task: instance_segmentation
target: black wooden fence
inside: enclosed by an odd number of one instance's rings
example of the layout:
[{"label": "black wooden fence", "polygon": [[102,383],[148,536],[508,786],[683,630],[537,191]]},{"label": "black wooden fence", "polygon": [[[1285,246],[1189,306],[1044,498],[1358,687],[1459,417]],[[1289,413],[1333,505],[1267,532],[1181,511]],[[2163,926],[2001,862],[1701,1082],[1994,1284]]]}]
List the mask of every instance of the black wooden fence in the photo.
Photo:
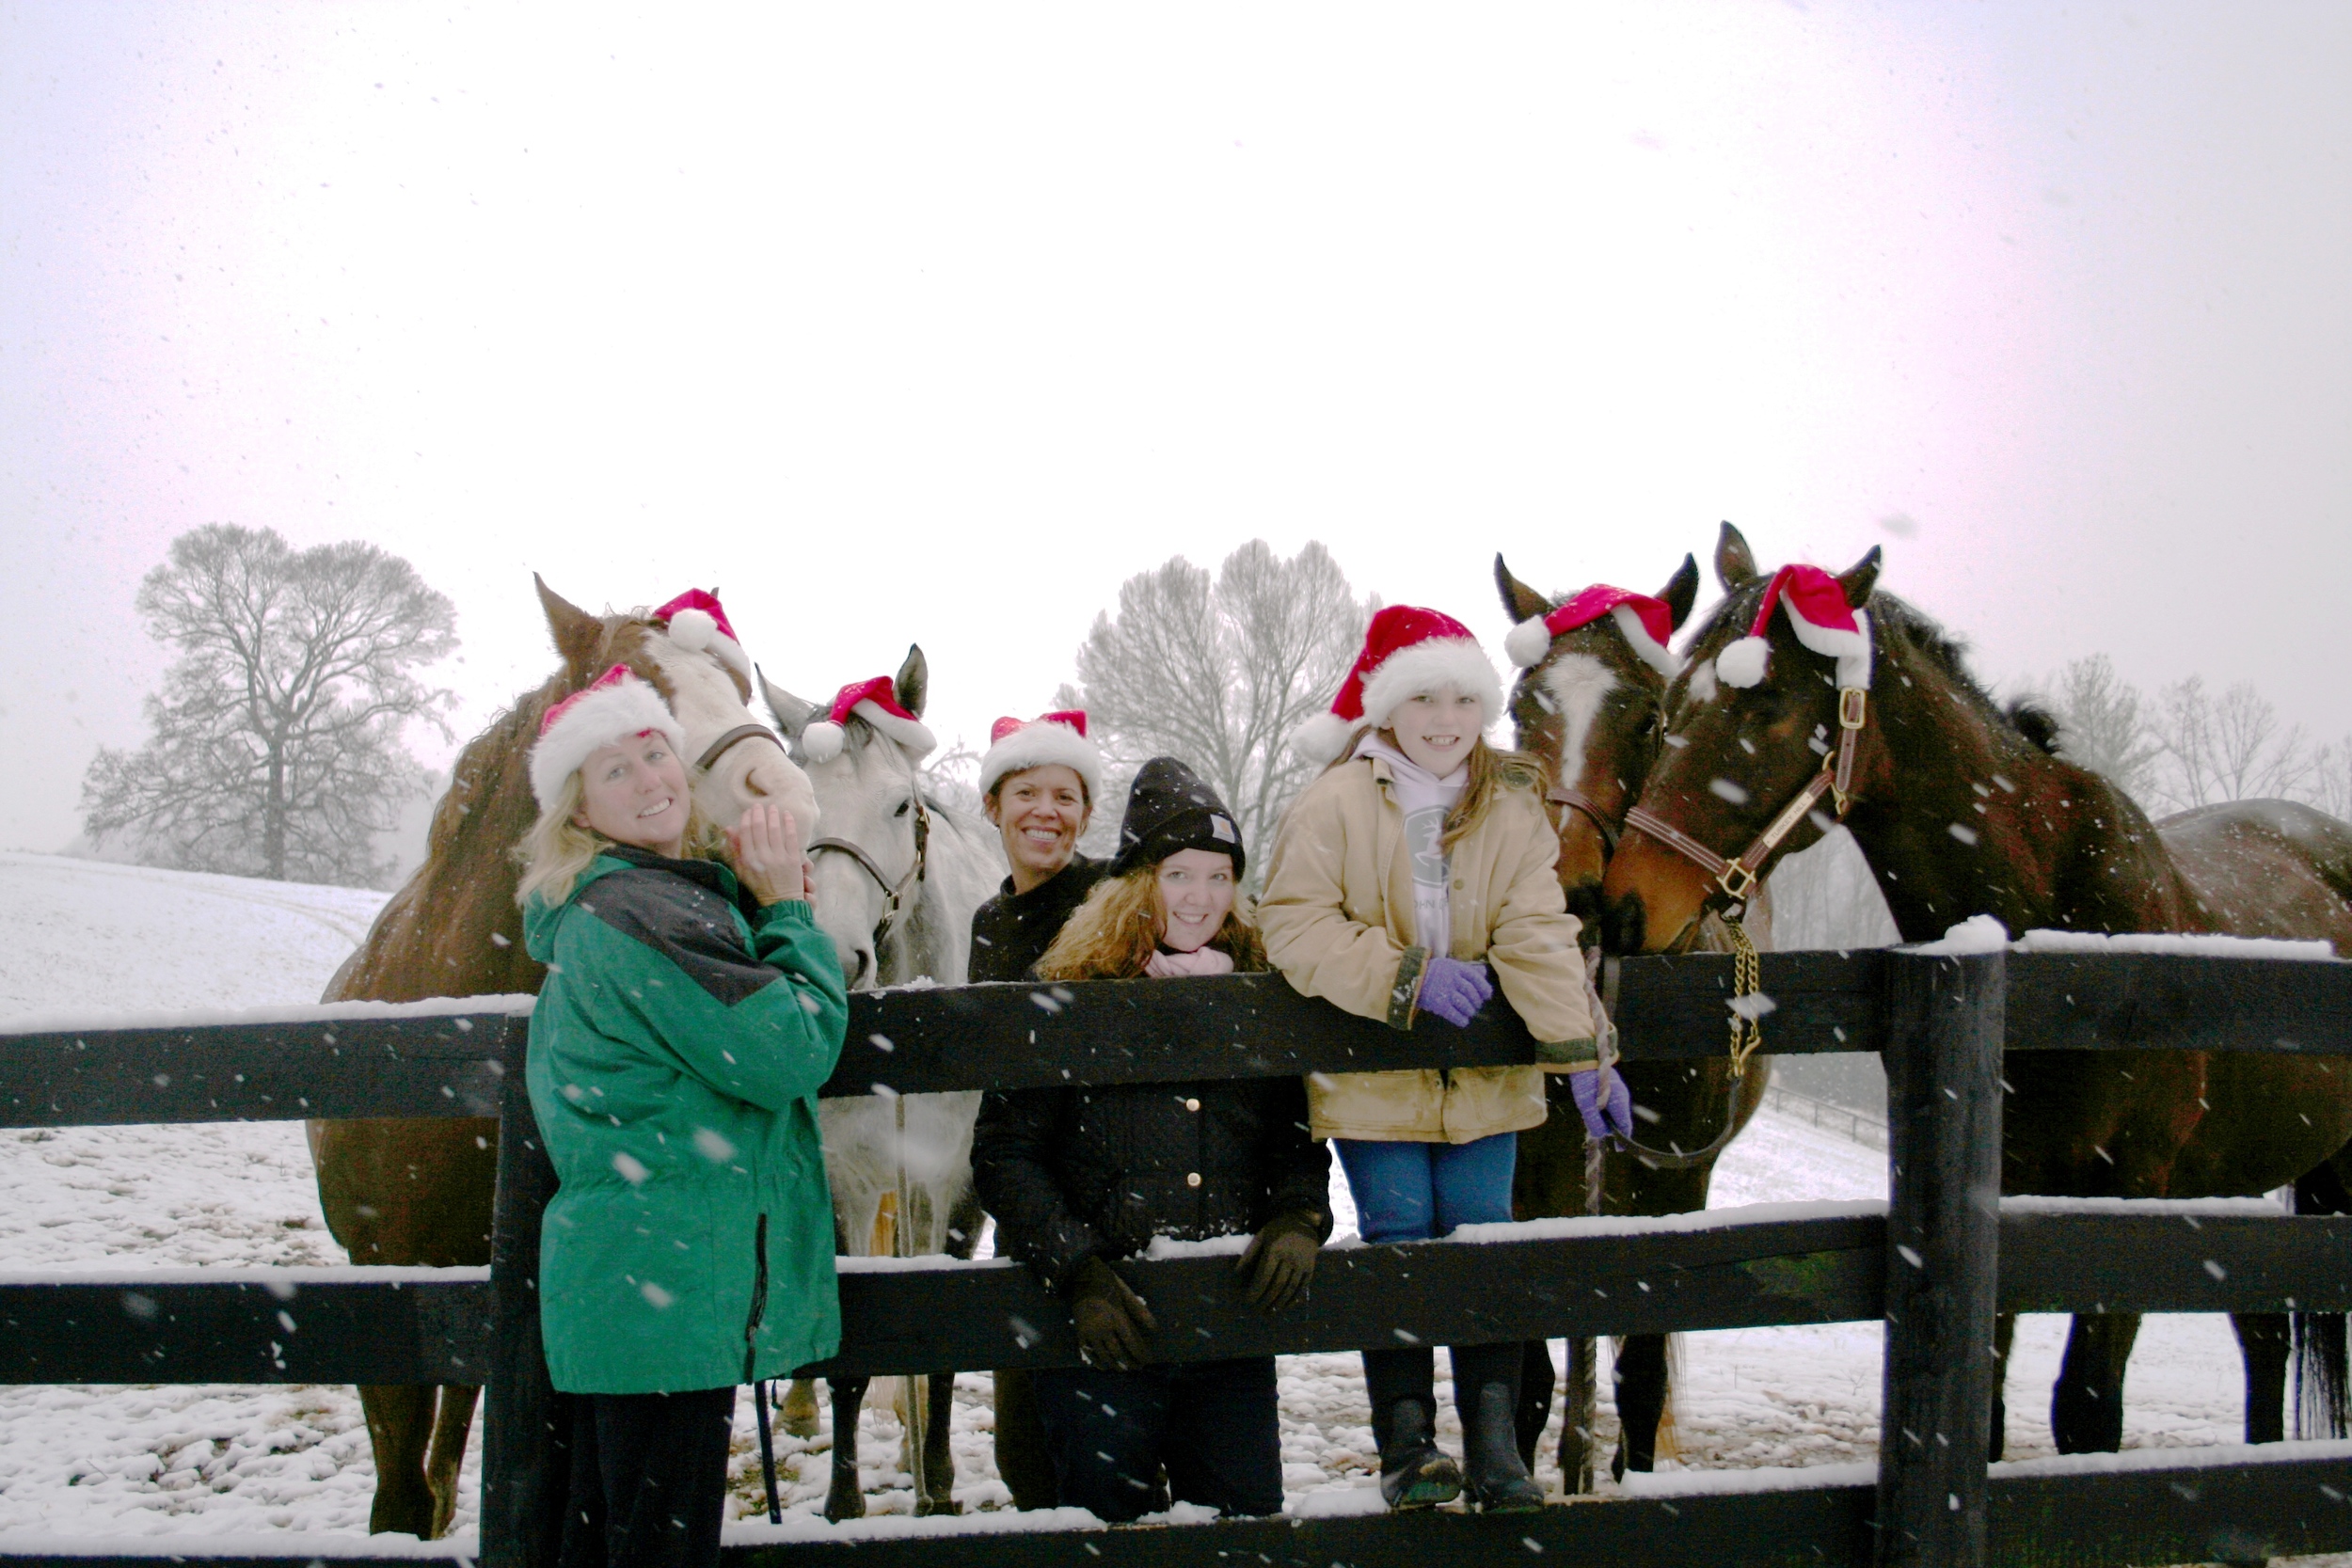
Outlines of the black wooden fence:
[{"label": "black wooden fence", "polygon": [[[854,1558],[861,1568],[1060,1568],[1415,1565],[1450,1552],[1597,1564],[2111,1564],[2226,1560],[2352,1548],[2352,1446],[2242,1450],[2110,1471],[1987,1473],[1994,1311],[2285,1311],[2352,1307],[2352,1218],[2000,1211],[1995,1201],[2004,1049],[2352,1052],[2352,964],[2139,956],[1766,954],[1771,1052],[1882,1051],[1889,1071],[1890,1208],[1743,1220],[1739,1211],[1639,1235],[1570,1234],[1477,1246],[1440,1242],[1327,1252],[1310,1299],[1271,1319],[1241,1307],[1220,1259],[1120,1264],[1154,1305],[1170,1359],[1353,1349],[1411,1336],[1434,1344],[1885,1319],[1884,1411],[1877,1484],[1587,1499],[1532,1516],[1431,1514],[876,1538],[730,1547],[741,1565]],[[489,1271],[221,1270],[200,1282],[158,1282],[136,1274],[0,1284],[0,1382],[487,1383],[481,1552],[485,1562],[532,1562],[548,1487],[536,1441],[546,1391],[532,1291],[539,1212],[553,1183],[521,1087],[523,1019],[491,1012],[0,1036],[0,1127],[327,1117],[499,1116],[501,1183]],[[1406,1037],[1298,997],[1273,976],[964,988],[855,997],[845,1057],[826,1094],[1175,1080],[1530,1061],[1533,1044],[1509,1015]],[[987,1262],[933,1270],[844,1273],[842,1352],[820,1373],[1073,1364],[1068,1314],[1020,1268]],[[1617,1011],[1631,1058],[1699,1058],[1721,1049],[1731,960],[1700,956],[1625,962]],[[0,1563],[151,1563],[203,1552],[201,1538],[144,1537],[134,1550],[11,1552],[0,1534]],[[294,1565],[314,1560],[291,1538],[283,1554],[203,1560]]]}]

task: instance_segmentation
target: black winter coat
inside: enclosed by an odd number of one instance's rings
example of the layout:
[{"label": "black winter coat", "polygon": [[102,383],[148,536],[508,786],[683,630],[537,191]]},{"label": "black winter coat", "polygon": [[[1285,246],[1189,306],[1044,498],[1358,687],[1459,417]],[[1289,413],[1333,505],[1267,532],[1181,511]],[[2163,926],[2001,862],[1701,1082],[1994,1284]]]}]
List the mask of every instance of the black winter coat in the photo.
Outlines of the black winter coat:
[{"label": "black winter coat", "polygon": [[1283,1078],[1196,1083],[1035,1089],[986,1095],[976,1132],[973,1170],[981,1202],[997,1223],[997,1253],[1027,1263],[1052,1289],[1064,1289],[1073,1271],[1089,1257],[1115,1259],[1141,1253],[1156,1234],[1185,1241],[1249,1233],[1286,1211],[1315,1214],[1327,1238],[1330,1229],[1327,1148],[1308,1136],[1308,1108],[1301,1080]]},{"label": "black winter coat", "polygon": [[1104,863],[1076,854],[1061,872],[1025,894],[1015,894],[1010,877],[1006,878],[999,894],[980,906],[973,917],[968,979],[973,982],[1023,980],[1050,946],[1073,913],[1080,907],[1104,874]]}]

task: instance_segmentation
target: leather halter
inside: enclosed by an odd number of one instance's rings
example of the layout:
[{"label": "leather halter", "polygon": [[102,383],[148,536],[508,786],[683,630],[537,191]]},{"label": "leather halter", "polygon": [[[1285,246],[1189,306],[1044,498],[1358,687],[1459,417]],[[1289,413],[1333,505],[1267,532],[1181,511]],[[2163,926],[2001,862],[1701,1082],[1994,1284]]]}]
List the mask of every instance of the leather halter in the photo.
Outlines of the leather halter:
[{"label": "leather halter", "polygon": [[[1565,807],[1584,816],[1602,838],[1606,855],[1613,856],[1616,851],[1621,832],[1620,826],[1610,821],[1594,801],[1581,792],[1565,784],[1553,784],[1546,793],[1548,802]],[[1564,819],[1558,826],[1565,831],[1565,823]]]},{"label": "leather halter", "polygon": [[910,893],[926,880],[928,842],[930,825],[930,814],[918,791],[911,797],[914,818],[914,857],[905,875],[894,886],[868,851],[851,840],[830,836],[818,838],[806,846],[806,853],[813,859],[818,852],[829,850],[848,855],[871,877],[886,896],[885,910],[872,931],[877,953],[907,910]]},{"label": "leather halter", "polygon": [[704,752],[694,765],[696,771],[707,772],[723,753],[740,741],[755,737],[765,737],[775,741],[781,750],[784,743],[768,727],[755,723],[746,723],[726,731],[716,738]]},{"label": "leather halter", "polygon": [[1702,866],[1730,900],[1742,903],[1752,895],[1762,868],[1780,844],[1826,794],[1833,796],[1836,818],[1841,822],[1850,810],[1852,768],[1857,740],[1867,720],[1867,689],[1839,688],[1837,715],[1840,733],[1836,747],[1823,756],[1822,767],[1740,855],[1728,861],[1670,823],[1638,806],[1627,812],[1626,826],[1636,828]]}]

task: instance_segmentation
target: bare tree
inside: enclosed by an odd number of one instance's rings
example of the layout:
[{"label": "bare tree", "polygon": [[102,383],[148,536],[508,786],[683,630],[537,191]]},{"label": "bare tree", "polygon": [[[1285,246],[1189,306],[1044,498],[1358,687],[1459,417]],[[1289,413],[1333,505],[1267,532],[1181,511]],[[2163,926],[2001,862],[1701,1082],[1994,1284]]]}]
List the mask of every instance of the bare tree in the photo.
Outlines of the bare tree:
[{"label": "bare tree", "polygon": [[[1229,803],[1251,855],[1263,857],[1282,809],[1317,768],[1290,751],[1289,736],[1309,718],[1327,707],[1358,653],[1373,603],[1356,599],[1344,576],[1320,543],[1309,542],[1294,559],[1280,559],[1263,541],[1250,541],[1226,558],[1215,577],[1179,557],[1122,583],[1117,614],[1100,613],[1077,656],[1078,685],[1061,687],[1057,703],[1085,708],[1113,780],[1124,780],[1149,755],[1174,754],[1195,768]],[[1099,803],[1097,829],[1116,826],[1120,796]]]},{"label": "bare tree", "polygon": [[959,736],[952,744],[926,758],[919,770],[922,787],[927,797],[938,803],[977,816],[983,815],[984,800],[977,786],[978,766],[984,758]]},{"label": "bare tree", "polygon": [[2315,760],[2298,727],[2283,727],[2275,707],[2249,683],[2234,684],[2217,698],[2208,694],[2201,677],[2194,676],[2161,690],[2153,728],[2163,752],[2153,789],[2154,798],[2166,810],[2178,811],[2224,801],[2259,798],[2303,799],[2313,775]]},{"label": "bare tree", "polygon": [[2352,734],[2325,746],[2315,753],[2304,798],[2312,805],[2340,820],[2352,821]]},{"label": "bare tree", "polygon": [[295,551],[277,531],[214,524],[182,534],[140,586],[135,604],[151,635],[182,652],[145,707],[154,736],[137,751],[101,750],[86,775],[81,807],[92,840],[125,834],[156,864],[315,882],[381,883],[392,863],[375,857],[378,837],[395,826],[401,805],[424,788],[424,773],[400,739],[408,721],[421,720],[446,734],[451,693],[422,685],[410,672],[454,650],[454,607],[402,560],[366,543],[347,542]]},{"label": "bare tree", "polygon": [[2103,654],[2071,661],[2055,677],[2048,691],[2038,695],[2059,723],[2058,751],[2069,761],[2100,773],[2137,800],[2148,800],[2164,749],[2150,727],[2147,706],[2138,689],[2118,678],[2109,657]]}]

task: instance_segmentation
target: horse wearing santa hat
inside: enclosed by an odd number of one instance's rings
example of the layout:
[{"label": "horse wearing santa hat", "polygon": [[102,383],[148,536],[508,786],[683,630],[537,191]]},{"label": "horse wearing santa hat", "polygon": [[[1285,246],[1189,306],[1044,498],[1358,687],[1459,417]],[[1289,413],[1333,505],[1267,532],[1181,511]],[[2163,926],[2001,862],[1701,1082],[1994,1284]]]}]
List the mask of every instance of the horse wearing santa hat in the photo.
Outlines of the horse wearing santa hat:
[{"label": "horse wearing santa hat", "polygon": [[[928,666],[920,648],[912,646],[898,673],[845,685],[828,705],[803,701],[761,677],[764,699],[812,783],[827,832],[808,843],[817,918],[833,939],[852,990],[925,981],[951,987],[966,982],[972,914],[996,889],[1005,870],[997,834],[981,819],[946,805],[927,791],[921,765],[935,744],[921,718],[928,696]],[[980,1095],[975,1092],[828,1098],[818,1112],[841,1249],[848,1256],[971,1255],[982,1220],[971,1193],[970,1153]],[[898,1401],[918,1514],[955,1513],[949,1432],[953,1373],[898,1380]],[[825,1514],[834,1520],[864,1515],[857,1422],[870,1383],[861,1378],[833,1380],[834,1458]],[[803,1436],[817,1431],[814,1390],[795,1382],[784,1404],[787,1429]]]},{"label": "horse wearing santa hat", "polygon": [[[392,1001],[538,991],[546,972],[524,950],[514,849],[537,817],[528,759],[547,711],[618,664],[655,689],[682,727],[696,802],[710,820],[730,825],[754,801],[774,801],[812,832],[818,816],[812,789],[777,737],[748,709],[753,668],[714,594],[693,590],[655,610],[595,615],[571,605],[533,578],[562,667],[540,687],[522,695],[463,750],[432,820],[424,862],[384,907],[363,942],[328,983],[322,1001]],[[356,1264],[455,1267],[488,1265],[498,1134],[494,1119],[310,1121],[307,1128],[326,1224]],[[368,1386],[359,1389],[378,1477],[369,1528],[433,1539],[448,1529],[478,1387]]]}]

